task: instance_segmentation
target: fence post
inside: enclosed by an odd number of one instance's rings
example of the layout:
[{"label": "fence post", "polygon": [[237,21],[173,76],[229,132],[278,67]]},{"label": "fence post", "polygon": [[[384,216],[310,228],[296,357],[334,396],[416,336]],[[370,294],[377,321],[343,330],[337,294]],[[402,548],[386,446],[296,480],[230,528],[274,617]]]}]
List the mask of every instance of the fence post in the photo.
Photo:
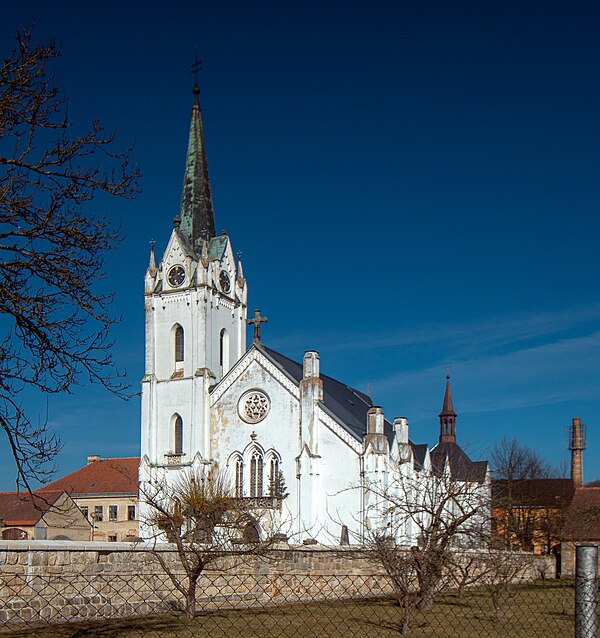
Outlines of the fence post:
[{"label": "fence post", "polygon": [[576,545],[576,568],[575,591],[575,638],[597,638],[597,607],[598,585],[598,546],[591,544]]}]

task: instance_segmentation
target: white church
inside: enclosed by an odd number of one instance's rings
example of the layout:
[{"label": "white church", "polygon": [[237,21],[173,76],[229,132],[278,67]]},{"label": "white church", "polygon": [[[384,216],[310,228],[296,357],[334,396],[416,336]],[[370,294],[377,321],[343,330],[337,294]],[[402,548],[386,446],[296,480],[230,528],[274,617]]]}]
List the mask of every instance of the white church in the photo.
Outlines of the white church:
[{"label": "white church", "polygon": [[[168,244],[157,267],[153,250],[145,277],[145,372],[142,382],[140,519],[144,518],[143,486],[151,479],[171,481],[183,472],[213,464],[227,474],[238,497],[256,499],[264,504],[278,501],[279,515],[288,521],[289,531],[300,541],[334,544],[346,539],[362,539],[367,519],[367,484],[390,485],[403,473],[425,476],[444,470],[456,474],[459,479],[484,485],[489,479],[486,461],[472,462],[456,442],[456,420],[448,380],[441,414],[439,443],[433,448],[410,441],[407,418],[387,420],[381,407],[375,406],[368,395],[322,373],[318,352],[309,349],[299,363],[268,347],[261,340],[261,325],[265,320],[257,310],[248,321],[248,285],[239,260],[237,264],[229,235],[216,235],[198,90],[195,85],[181,204]],[[283,500],[270,498],[280,472],[289,495]],[[246,333],[248,322],[254,325],[254,338],[247,348]],[[407,542],[413,542],[411,529],[406,529]]]}]

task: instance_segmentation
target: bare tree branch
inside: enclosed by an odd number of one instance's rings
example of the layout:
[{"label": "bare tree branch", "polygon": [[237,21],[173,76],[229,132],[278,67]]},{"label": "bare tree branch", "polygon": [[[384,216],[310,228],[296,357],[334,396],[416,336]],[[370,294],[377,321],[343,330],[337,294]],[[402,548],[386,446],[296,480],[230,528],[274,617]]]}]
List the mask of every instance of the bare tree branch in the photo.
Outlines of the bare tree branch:
[{"label": "bare tree branch", "polygon": [[99,383],[119,396],[127,396],[127,385],[111,359],[109,329],[116,321],[111,311],[112,295],[98,292],[98,281],[104,278],[104,253],[120,241],[119,229],[113,228],[106,217],[92,214],[84,207],[101,194],[130,198],[137,192],[138,169],[129,165],[130,148],[122,152],[113,151],[114,134],[107,133],[96,119],[87,131],[76,133],[66,113],[66,99],[59,96],[59,87],[49,73],[49,66],[60,54],[54,43],[33,45],[30,28],[17,33],[17,46],[0,65],[0,325],[5,334],[0,344],[0,424],[7,437],[17,469],[17,486],[30,489],[30,480],[47,480],[52,472],[52,463],[61,445],[46,423],[35,425],[17,398],[28,386],[44,393],[67,392],[85,380]]}]

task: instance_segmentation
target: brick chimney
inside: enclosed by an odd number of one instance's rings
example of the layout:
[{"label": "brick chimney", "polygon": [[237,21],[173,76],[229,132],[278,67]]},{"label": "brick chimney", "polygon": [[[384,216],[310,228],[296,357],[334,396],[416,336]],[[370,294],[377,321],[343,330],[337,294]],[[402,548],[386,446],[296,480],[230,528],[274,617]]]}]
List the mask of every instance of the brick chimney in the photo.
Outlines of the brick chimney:
[{"label": "brick chimney", "polygon": [[581,418],[573,418],[570,428],[569,447],[571,451],[571,479],[575,488],[581,487],[583,484],[582,457],[582,453],[585,448],[585,426],[581,422]]}]

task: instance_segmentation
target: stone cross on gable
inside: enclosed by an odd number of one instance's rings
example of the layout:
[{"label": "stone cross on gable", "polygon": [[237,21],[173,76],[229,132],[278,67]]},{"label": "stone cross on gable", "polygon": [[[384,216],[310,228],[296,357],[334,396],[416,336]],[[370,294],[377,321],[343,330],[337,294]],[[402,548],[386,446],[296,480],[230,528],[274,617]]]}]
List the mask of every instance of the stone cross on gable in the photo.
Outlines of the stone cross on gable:
[{"label": "stone cross on gable", "polygon": [[254,324],[254,337],[252,341],[261,342],[260,336],[260,332],[261,324],[268,321],[268,317],[261,317],[260,312],[262,311],[255,309],[253,318],[247,320],[248,324]]}]

